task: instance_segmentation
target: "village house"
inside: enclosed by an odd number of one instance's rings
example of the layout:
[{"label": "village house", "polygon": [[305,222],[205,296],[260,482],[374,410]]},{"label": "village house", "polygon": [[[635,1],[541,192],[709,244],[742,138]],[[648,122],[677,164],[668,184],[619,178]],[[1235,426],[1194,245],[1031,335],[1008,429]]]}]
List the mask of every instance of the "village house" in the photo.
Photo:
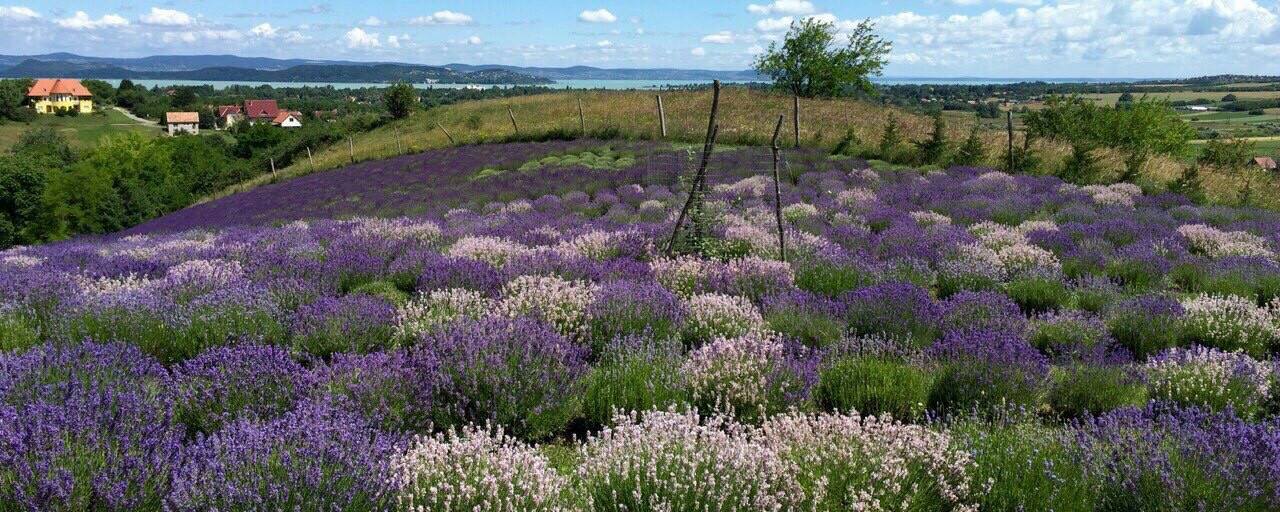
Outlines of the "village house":
[{"label": "village house", "polygon": [[199,134],[199,114],[196,112],[166,112],[165,123],[167,132],[171,137],[182,133]]},{"label": "village house", "polygon": [[91,113],[93,109],[93,101],[92,94],[79,80],[69,79],[37,79],[27,92],[27,97],[38,114],[56,114],[60,111],[74,111],[80,113]]},{"label": "village house", "polygon": [[216,111],[217,124],[223,129],[229,129],[237,122],[243,118],[243,112],[241,106],[237,105],[224,105],[218,107]]},{"label": "village house", "polygon": [[302,126],[301,121],[301,112],[295,112],[285,111],[281,110],[278,114],[272,121],[272,124],[284,128],[298,128]]},{"label": "village house", "polygon": [[246,100],[244,106],[243,114],[246,120],[253,124],[260,122],[273,122],[281,112],[276,101],[277,100]]}]

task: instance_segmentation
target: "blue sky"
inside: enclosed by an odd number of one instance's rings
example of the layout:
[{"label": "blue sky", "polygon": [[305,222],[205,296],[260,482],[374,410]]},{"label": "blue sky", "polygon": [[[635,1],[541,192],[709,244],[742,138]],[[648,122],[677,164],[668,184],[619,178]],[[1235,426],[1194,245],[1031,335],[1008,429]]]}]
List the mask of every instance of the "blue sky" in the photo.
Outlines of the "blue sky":
[{"label": "blue sky", "polygon": [[158,54],[230,53],[249,56],[384,60],[431,64],[456,62],[551,66],[658,67],[744,69],[756,54],[783,34],[789,21],[813,15],[829,20],[845,31],[862,18],[872,18],[885,36],[896,43],[887,76],[1070,77],[1173,77],[1221,73],[1280,74],[1280,0],[965,0],[837,1],[810,0],[740,1],[707,0],[587,1],[432,1],[258,0],[127,2],[119,0],[0,0],[0,54],[29,54],[63,51],[102,56],[140,56]]}]

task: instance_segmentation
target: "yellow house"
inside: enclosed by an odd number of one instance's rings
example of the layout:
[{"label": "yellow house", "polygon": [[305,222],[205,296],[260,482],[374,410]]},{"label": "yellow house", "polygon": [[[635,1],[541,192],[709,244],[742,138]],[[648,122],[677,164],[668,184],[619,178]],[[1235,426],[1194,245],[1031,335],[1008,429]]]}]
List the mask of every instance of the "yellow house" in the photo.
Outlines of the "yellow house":
[{"label": "yellow house", "polygon": [[77,110],[81,113],[91,113],[93,109],[92,95],[87,88],[83,86],[79,80],[69,79],[37,79],[27,93],[27,97],[31,102],[34,109],[41,114],[56,114],[60,109]]}]

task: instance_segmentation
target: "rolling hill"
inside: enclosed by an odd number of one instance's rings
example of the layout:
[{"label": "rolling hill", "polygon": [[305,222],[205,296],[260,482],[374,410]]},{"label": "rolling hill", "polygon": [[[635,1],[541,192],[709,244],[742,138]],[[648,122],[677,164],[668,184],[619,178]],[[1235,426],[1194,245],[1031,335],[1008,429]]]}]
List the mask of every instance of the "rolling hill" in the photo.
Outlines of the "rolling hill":
[{"label": "rolling hill", "polygon": [[95,62],[49,61],[28,59],[0,71],[0,76],[19,78],[59,76],[105,79],[165,79],[178,80],[223,81],[298,82],[306,83],[327,82],[364,82],[383,83],[403,80],[418,83],[429,81],[447,83],[508,84],[549,84],[552,80],[500,69],[486,69],[464,72],[441,67],[401,64],[373,64],[357,65],[335,64],[303,64],[281,69],[258,69],[225,66],[179,71],[140,71],[106,63]]}]

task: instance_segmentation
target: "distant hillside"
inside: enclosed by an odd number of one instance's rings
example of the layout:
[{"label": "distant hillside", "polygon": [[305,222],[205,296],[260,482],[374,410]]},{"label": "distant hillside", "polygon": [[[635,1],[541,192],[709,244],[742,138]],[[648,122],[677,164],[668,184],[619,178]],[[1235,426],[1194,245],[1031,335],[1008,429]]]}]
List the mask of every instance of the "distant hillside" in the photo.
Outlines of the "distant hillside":
[{"label": "distant hillside", "polygon": [[498,69],[489,69],[463,72],[440,67],[400,64],[367,64],[363,65],[307,64],[276,70],[221,66],[185,71],[140,71],[98,62],[43,61],[35,59],[29,59],[0,71],[1,77],[42,77],[59,76],[106,79],[155,79],[219,81],[302,82],[344,82],[351,83],[366,82],[379,83],[403,80],[416,83],[432,80],[444,83],[510,84],[541,84],[552,83],[549,79]]},{"label": "distant hillside", "polygon": [[[195,71],[211,68],[236,68],[279,71],[305,65],[372,66],[382,64],[419,65],[396,62],[367,62],[315,59],[279,59],[263,57],[243,57],[232,55],[162,55],[134,58],[93,57],[67,53],[50,53],[35,55],[0,55],[0,69],[18,66],[28,61],[61,62],[83,66],[88,69],[117,68],[138,72]],[[440,66],[425,66],[451,69],[462,73],[490,70],[501,70],[555,80],[578,79],[695,80],[707,80],[746,81],[760,78],[753,70],[727,71],[665,68],[657,69],[606,69],[587,66],[557,67],[527,67],[493,64],[473,65],[456,63]]]},{"label": "distant hillside", "polygon": [[557,68],[551,67],[528,67],[501,65],[472,65],[453,63],[444,67],[461,71],[471,71],[489,69],[499,69],[557,80],[577,79],[600,80],[626,79],[643,80],[706,80],[749,81],[762,79],[759,75],[753,70],[731,71],[663,68],[648,69],[628,68],[609,69],[586,66],[577,66]]}]

